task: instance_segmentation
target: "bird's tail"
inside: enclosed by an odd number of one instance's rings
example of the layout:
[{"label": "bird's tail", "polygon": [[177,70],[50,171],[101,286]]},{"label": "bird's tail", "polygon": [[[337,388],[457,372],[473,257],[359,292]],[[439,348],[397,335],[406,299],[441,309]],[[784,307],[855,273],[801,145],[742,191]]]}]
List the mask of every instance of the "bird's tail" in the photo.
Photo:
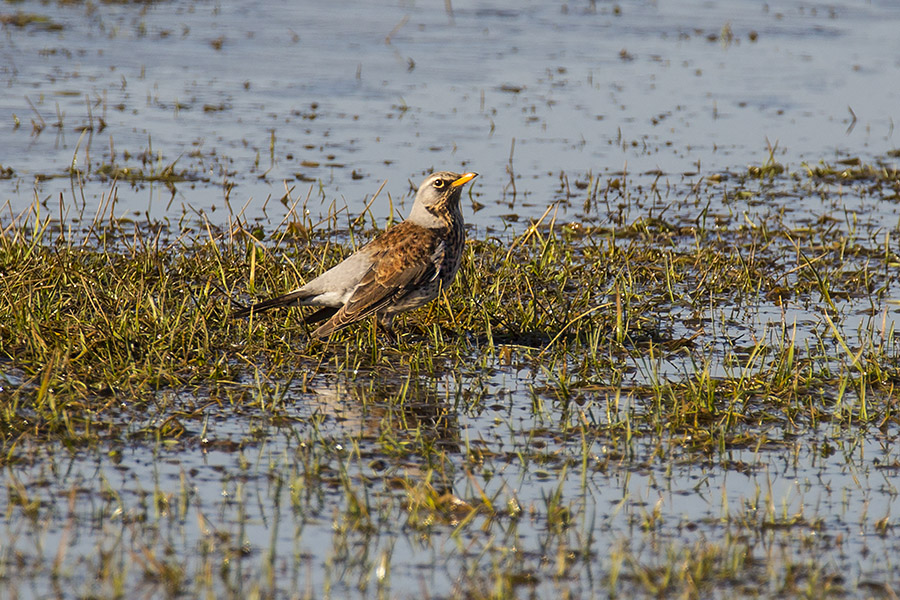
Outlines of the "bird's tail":
[{"label": "bird's tail", "polygon": [[244,307],[234,311],[231,315],[236,318],[242,318],[252,314],[264,312],[275,308],[304,303],[303,300],[313,297],[317,295],[301,289],[292,292],[266,300],[248,307]]}]

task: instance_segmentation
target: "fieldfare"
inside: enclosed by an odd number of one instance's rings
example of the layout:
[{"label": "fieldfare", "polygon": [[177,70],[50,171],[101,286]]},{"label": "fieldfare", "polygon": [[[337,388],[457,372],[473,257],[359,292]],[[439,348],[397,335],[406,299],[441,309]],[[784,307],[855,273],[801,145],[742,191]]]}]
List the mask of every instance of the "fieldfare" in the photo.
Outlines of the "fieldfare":
[{"label": "fieldfare", "polygon": [[243,317],[278,307],[294,305],[307,305],[323,307],[305,318],[308,323],[326,321],[311,334],[322,339],[374,313],[382,324],[390,332],[392,319],[396,314],[420,307],[436,298],[441,290],[449,287],[460,267],[465,241],[464,225],[460,204],[462,186],[478,176],[472,172],[462,174],[443,171],[428,175],[418,188],[409,218],[387,229],[345,260],[296,290],[234,312],[234,317]]}]

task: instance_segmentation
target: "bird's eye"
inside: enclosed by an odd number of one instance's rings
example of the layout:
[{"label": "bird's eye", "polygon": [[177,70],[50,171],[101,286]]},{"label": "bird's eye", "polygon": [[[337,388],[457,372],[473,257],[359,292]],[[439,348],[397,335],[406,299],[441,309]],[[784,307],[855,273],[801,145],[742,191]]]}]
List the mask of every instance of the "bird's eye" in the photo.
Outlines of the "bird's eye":
[{"label": "bird's eye", "polygon": [[438,179],[434,181],[433,185],[436,189],[440,189],[444,187],[445,183],[443,179]]}]

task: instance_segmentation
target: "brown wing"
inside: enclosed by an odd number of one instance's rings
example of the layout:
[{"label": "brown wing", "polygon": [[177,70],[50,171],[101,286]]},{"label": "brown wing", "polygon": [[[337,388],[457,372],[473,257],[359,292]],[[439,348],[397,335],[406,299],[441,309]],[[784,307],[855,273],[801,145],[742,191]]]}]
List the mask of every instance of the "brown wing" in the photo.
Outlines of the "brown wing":
[{"label": "brown wing", "polygon": [[438,268],[434,256],[440,244],[439,233],[403,221],[371,242],[370,247],[373,258],[372,266],[365,274],[346,304],[326,323],[314,332],[317,337],[327,337],[331,333],[367,317],[396,302],[401,301],[408,294],[438,276]]}]

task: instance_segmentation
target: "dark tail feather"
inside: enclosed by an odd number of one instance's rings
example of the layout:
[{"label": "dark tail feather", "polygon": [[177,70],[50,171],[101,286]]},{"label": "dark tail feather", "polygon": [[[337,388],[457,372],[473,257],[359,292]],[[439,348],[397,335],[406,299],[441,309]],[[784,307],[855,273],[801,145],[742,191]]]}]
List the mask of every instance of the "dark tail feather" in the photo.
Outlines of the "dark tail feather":
[{"label": "dark tail feather", "polygon": [[[290,305],[298,303],[307,298],[315,295],[302,290],[296,290],[296,291],[280,296],[269,299],[254,305],[233,311],[232,316],[235,318],[242,318],[248,316],[252,313],[259,313],[267,311],[271,309]],[[312,313],[315,315],[326,310],[322,309],[316,313]]]},{"label": "dark tail feather", "polygon": [[319,322],[331,318],[340,309],[337,307],[324,307],[307,316],[304,318],[304,322],[310,324]]}]

